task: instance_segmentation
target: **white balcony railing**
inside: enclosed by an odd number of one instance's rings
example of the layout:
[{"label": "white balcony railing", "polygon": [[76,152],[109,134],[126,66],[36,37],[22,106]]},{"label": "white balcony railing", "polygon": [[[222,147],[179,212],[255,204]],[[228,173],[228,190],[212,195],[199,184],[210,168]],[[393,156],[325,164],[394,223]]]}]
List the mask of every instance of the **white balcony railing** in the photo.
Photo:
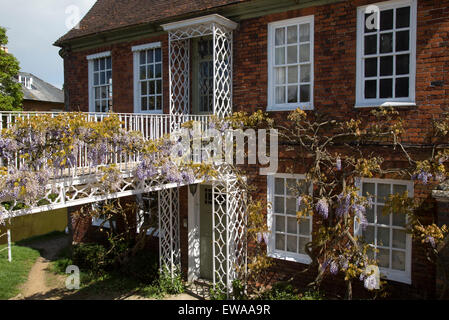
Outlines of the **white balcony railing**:
[{"label": "white balcony railing", "polygon": [[[191,121],[196,121],[200,123],[202,130],[206,130],[209,126],[210,116],[206,115],[184,115],[150,114],[119,113],[113,113],[118,116],[124,130],[141,132],[145,140],[155,140],[161,138],[165,135],[169,134],[183,123]],[[83,146],[79,148],[76,163],[57,173],[53,173],[52,179],[57,179],[70,176],[73,178],[88,175],[97,172],[98,166],[93,167],[89,165],[88,154],[89,151],[87,146]],[[123,154],[117,150],[114,152],[109,153],[102,165],[106,165],[115,164],[122,171],[129,171],[135,167],[139,158],[139,154]],[[63,112],[8,112],[2,111],[0,114],[0,130],[12,127],[18,119],[27,119],[41,115],[47,115],[54,117]],[[87,121],[98,122],[112,115],[109,113],[81,113],[87,116]],[[2,158],[0,165],[5,166],[12,166],[19,167],[25,164],[25,160],[20,157],[18,152],[13,163],[6,163]]]}]

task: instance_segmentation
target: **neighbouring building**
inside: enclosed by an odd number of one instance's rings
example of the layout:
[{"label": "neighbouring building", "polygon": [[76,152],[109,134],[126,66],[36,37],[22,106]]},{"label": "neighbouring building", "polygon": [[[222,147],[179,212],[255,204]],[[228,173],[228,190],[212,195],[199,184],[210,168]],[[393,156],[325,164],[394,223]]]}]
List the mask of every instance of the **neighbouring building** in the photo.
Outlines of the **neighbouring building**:
[{"label": "neighbouring building", "polygon": [[[73,29],[54,43],[64,59],[66,104],[73,111],[133,113],[151,115],[170,114],[203,115],[214,114],[222,116],[238,111],[252,112],[258,110],[269,112],[279,122],[285,121],[287,112],[299,106],[308,112],[329,113],[340,119],[348,119],[357,115],[368,115],[373,108],[386,105],[396,107],[411,129],[404,137],[407,142],[424,145],[432,128],[431,120],[449,111],[449,0],[396,0],[381,2],[369,0],[344,1],[334,0],[319,1],[229,0],[183,2],[171,0],[98,0],[82,20],[79,29]],[[278,174],[271,176],[259,176],[257,167],[248,167],[248,177],[258,189],[254,195],[275,205],[266,212],[271,231],[267,251],[276,262],[273,268],[277,279],[285,279],[303,269],[310,262],[302,244],[310,240],[314,222],[310,219],[300,225],[288,214],[297,210],[295,201],[286,190],[287,185],[304,177],[300,164],[292,162],[291,151],[280,145]],[[437,271],[427,260],[423,245],[413,241],[404,229],[404,221],[395,221],[391,216],[381,217],[373,211],[369,213],[369,237],[379,252],[377,258],[395,298],[435,298]],[[182,269],[186,279],[206,278],[211,279],[221,266],[214,261],[212,207],[212,186],[204,184],[193,190],[186,186],[166,192],[162,199],[178,205],[168,209],[179,221],[174,233],[178,242],[167,245],[179,250]],[[380,197],[401,190],[408,190],[410,195],[435,202],[431,195],[434,186],[417,185],[413,181],[379,177],[362,180],[363,188]],[[365,27],[366,7],[375,4],[380,11],[380,29],[369,30]],[[75,241],[83,241],[99,222],[86,220],[75,223]],[[345,284],[337,277],[325,283],[330,292],[340,292]],[[313,274],[294,278],[298,286],[309,283]],[[381,155],[392,162],[405,161],[391,153]],[[382,204],[380,200],[375,203],[374,210],[380,211]],[[296,174],[286,174],[289,165],[295,169]],[[425,211],[422,216],[437,214]],[[159,248],[166,250],[165,241]]]},{"label": "neighbouring building", "polygon": [[22,84],[23,96],[23,111],[64,111],[64,91],[52,85],[30,73],[23,72],[19,72],[18,78],[17,80]]}]

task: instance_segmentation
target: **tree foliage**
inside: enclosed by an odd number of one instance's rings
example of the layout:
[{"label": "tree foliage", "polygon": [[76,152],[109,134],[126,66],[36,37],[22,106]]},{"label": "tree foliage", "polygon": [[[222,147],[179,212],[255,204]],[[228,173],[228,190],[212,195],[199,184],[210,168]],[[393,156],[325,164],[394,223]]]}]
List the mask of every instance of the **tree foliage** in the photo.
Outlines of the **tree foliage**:
[{"label": "tree foliage", "polygon": [[[21,85],[16,79],[20,70],[19,63],[17,59],[13,55],[2,50],[0,50],[0,110],[6,111],[19,110],[21,109],[23,96]],[[0,46],[6,46],[8,43],[8,39],[6,33],[6,29],[0,26]]]}]

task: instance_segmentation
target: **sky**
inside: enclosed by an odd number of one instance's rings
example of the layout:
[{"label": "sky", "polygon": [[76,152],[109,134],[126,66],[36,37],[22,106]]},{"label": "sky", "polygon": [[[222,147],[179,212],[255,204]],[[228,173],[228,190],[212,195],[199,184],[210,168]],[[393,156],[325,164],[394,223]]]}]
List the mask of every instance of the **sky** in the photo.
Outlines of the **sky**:
[{"label": "sky", "polygon": [[69,31],[68,26],[76,24],[77,16],[83,17],[97,0],[0,0],[0,26],[6,28],[9,41],[8,46],[9,52],[13,54],[20,62],[21,71],[31,73],[45,81],[50,83],[58,88],[62,88],[64,75],[62,58],[58,54],[60,48],[53,46],[53,43],[60,37]]}]

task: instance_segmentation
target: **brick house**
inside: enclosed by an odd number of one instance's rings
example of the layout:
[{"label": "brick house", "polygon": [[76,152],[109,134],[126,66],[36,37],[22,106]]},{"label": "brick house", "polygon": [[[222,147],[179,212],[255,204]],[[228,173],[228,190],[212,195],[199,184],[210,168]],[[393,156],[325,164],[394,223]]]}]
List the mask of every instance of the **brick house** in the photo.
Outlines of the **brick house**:
[{"label": "brick house", "polygon": [[23,72],[19,72],[17,80],[22,84],[23,98],[23,102],[22,107],[24,111],[64,111],[64,94],[63,90],[57,88],[36,76],[30,73]]},{"label": "brick house", "polygon": [[[314,1],[230,0],[185,2],[144,0],[122,1],[99,0],[81,21],[79,29],[73,29],[55,43],[64,59],[66,100],[67,110],[78,111],[159,114],[223,115],[221,111],[267,111],[280,122],[286,117],[287,112],[300,106],[307,111],[334,114],[339,120],[367,114],[375,107],[392,106],[397,108],[410,129],[406,134],[407,142],[424,145],[431,130],[431,120],[448,111],[449,69],[449,1],[397,0],[382,2],[368,0],[346,1],[332,0]],[[285,185],[303,177],[304,171],[292,161],[291,152],[280,146],[278,174],[269,177],[258,175],[258,167],[247,167],[248,176],[258,188],[256,195],[275,204],[266,214],[272,232],[267,250],[276,262],[273,271],[276,279],[285,279],[302,270],[309,262],[302,245],[310,239],[313,223],[311,219],[297,227],[295,219],[290,222],[288,210],[295,206],[295,200],[288,196]],[[392,216],[382,217],[373,212],[368,212],[370,238],[379,250],[377,258],[394,297],[435,298],[437,269],[427,262],[423,247],[404,232],[404,221],[395,221]],[[179,188],[179,241],[182,271],[188,280],[213,277],[210,210],[212,202],[210,185],[200,185],[196,193],[187,186]],[[431,193],[434,186],[423,187],[411,181],[381,177],[362,181],[364,189],[379,196],[406,189],[410,195],[434,202]],[[211,44],[214,39],[229,46],[223,54],[230,54],[227,69],[231,76],[226,80],[232,89],[225,92],[230,103],[217,102],[212,89],[214,82],[213,65],[215,54]],[[366,28],[370,5],[380,10],[380,30]],[[75,241],[80,241],[94,229],[91,221],[81,221],[75,229]],[[330,293],[341,293],[343,279],[336,278],[325,283]],[[309,282],[313,273],[294,278],[299,287]],[[391,163],[403,161],[398,155],[384,152],[383,156]],[[438,215],[438,211],[424,211],[423,216]],[[296,174],[286,174],[289,166],[294,166]],[[383,207],[381,202],[375,204],[374,211]]]}]

